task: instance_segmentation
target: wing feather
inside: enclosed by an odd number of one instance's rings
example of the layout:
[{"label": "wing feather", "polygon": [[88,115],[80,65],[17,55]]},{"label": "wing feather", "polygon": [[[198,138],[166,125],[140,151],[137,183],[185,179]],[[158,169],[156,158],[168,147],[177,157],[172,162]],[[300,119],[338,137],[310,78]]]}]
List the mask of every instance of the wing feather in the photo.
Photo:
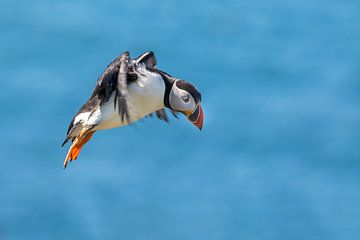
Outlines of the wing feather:
[{"label": "wing feather", "polygon": [[135,61],[137,64],[141,64],[144,63],[147,67],[154,68],[156,67],[157,61],[155,55],[152,51],[147,51],[149,52],[146,52],[136,58]]},{"label": "wing feather", "polygon": [[161,109],[155,112],[157,117],[158,117],[158,119],[162,120],[168,123],[169,121],[168,117],[165,111],[165,109]]},{"label": "wing feather", "polygon": [[[161,109],[155,112],[156,115],[158,119],[162,120],[168,123],[169,123],[169,118],[164,108],[162,109]],[[172,111],[170,111],[173,116],[177,119],[178,119],[178,113],[174,111],[170,110]],[[153,113],[150,113],[150,114],[145,117],[153,117]]]},{"label": "wing feather", "polygon": [[130,122],[129,105],[127,99],[128,94],[127,85],[127,76],[129,64],[129,52],[125,52],[117,58],[111,63],[109,64],[107,68],[97,81],[96,86],[93,93],[91,98],[97,97],[100,101],[100,103],[107,102],[115,90],[114,106],[114,110],[117,106],[122,121],[127,120],[125,121]]},{"label": "wing feather", "polygon": [[118,110],[122,121],[127,120],[125,121],[130,122],[129,109],[128,103],[127,100],[128,93],[127,88],[127,76],[129,60],[129,54],[130,53],[126,52],[120,57],[120,62],[116,85],[116,97],[114,100],[114,107],[116,107],[116,100],[118,104]]}]

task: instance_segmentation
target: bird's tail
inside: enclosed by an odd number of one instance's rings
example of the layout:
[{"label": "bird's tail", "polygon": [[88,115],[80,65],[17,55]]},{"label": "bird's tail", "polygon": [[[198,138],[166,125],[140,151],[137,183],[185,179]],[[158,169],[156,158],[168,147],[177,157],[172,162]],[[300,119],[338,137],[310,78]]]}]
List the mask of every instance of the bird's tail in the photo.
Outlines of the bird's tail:
[{"label": "bird's tail", "polygon": [[76,137],[75,138],[69,150],[65,160],[64,161],[64,169],[66,168],[67,164],[73,160],[76,160],[83,146],[88,142],[95,132],[96,131],[92,131],[90,132],[86,132],[82,134],[80,132],[80,135]]}]

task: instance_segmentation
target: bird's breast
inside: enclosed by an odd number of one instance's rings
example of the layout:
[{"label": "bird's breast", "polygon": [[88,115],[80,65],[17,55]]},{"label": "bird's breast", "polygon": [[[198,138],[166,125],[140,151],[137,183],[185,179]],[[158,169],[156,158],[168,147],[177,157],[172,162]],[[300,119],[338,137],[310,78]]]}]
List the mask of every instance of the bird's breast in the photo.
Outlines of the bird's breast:
[{"label": "bird's breast", "polygon": [[[130,121],[134,122],[155,111],[164,108],[163,102],[165,91],[165,84],[160,75],[151,72],[147,72],[143,75],[139,75],[138,80],[129,84],[128,87],[128,94],[127,99]],[[124,126],[124,125],[128,125],[128,122],[122,120],[119,115],[118,103],[114,109],[115,90],[108,101],[98,107],[89,118],[89,124],[95,125],[95,130],[101,130]]]}]

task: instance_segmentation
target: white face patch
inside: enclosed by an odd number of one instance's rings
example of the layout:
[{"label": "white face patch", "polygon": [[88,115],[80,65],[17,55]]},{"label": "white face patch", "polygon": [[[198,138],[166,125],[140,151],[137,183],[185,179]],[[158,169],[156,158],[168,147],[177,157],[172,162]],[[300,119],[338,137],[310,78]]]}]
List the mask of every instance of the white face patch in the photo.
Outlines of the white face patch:
[{"label": "white face patch", "polygon": [[196,108],[196,104],[194,99],[189,92],[186,91],[177,87],[176,84],[173,84],[172,88],[169,95],[169,102],[172,109],[176,111],[189,113],[189,114]]}]

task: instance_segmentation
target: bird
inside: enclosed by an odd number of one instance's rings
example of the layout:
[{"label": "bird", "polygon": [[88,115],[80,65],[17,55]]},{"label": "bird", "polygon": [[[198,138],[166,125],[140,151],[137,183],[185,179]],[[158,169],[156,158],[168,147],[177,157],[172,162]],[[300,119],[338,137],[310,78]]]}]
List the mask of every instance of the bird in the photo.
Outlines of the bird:
[{"label": "bird", "polygon": [[201,104],[201,94],[197,88],[191,83],[181,79],[176,78],[165,72],[157,68],[157,61],[154,52],[148,51],[131,60],[129,50],[119,56],[109,64],[105,70],[97,80],[95,87],[89,99],[74,116],[70,123],[66,136],[62,146],[71,140],[72,144],[64,161],[63,167],[66,168],[69,162],[76,160],[84,145],[89,141],[96,131],[126,126],[131,124],[147,116],[152,116],[154,112],[158,118],[167,122],[169,121],[165,109],[168,109],[177,118],[178,113],[185,115],[188,120],[201,131],[203,126],[204,116]]}]

